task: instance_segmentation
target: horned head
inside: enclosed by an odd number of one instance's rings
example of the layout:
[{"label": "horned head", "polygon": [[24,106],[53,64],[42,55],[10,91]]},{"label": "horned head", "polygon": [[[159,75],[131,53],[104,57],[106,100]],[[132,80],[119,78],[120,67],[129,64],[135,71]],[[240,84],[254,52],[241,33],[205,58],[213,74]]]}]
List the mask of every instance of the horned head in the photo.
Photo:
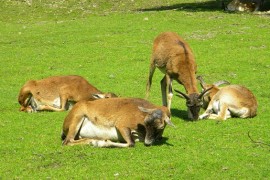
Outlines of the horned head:
[{"label": "horned head", "polygon": [[144,120],[146,132],[144,143],[147,146],[152,145],[153,143],[162,139],[162,135],[166,125],[174,126],[171,121],[170,118],[170,113],[168,109],[163,110],[165,109],[164,108],[158,109],[160,108],[149,109],[142,107],[139,106],[140,111],[147,113]]},{"label": "horned head", "polygon": [[213,88],[211,87],[205,90],[201,93],[200,94],[196,93],[192,93],[188,95],[180,91],[175,89],[175,92],[179,93],[177,94],[178,96],[186,99],[186,103],[188,114],[188,118],[193,120],[197,120],[199,116],[200,108],[202,107],[203,103],[202,99],[205,94],[210,90]]},{"label": "horned head", "polygon": [[209,103],[215,94],[220,90],[219,86],[225,84],[230,84],[229,82],[224,80],[218,81],[212,84],[209,84],[205,83],[205,82],[201,76],[197,76],[197,78],[199,81],[202,88],[202,91],[206,91],[205,90],[212,87],[211,91],[204,96],[203,99],[203,106],[201,106],[205,109],[207,108]]}]

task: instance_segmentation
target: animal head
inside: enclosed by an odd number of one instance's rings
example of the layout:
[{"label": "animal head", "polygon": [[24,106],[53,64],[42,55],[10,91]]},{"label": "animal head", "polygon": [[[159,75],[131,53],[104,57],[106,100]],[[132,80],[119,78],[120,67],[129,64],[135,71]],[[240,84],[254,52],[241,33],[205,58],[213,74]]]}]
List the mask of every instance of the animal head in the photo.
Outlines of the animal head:
[{"label": "animal head", "polygon": [[147,113],[147,114],[144,120],[146,132],[144,143],[147,146],[152,145],[153,143],[162,139],[162,135],[167,123],[169,126],[174,126],[170,119],[170,114],[167,108],[164,107],[163,110],[157,108],[153,109],[149,109],[141,107],[138,107],[141,111]]},{"label": "animal head", "polygon": [[29,106],[32,96],[30,92],[24,90],[26,89],[22,88],[19,94],[18,99],[19,104],[21,105],[20,110],[20,111],[31,112],[30,109],[32,108]]},{"label": "animal head", "polygon": [[188,117],[189,119],[193,119],[197,120],[199,116],[200,108],[202,107],[203,103],[202,99],[205,94],[211,89],[213,88],[211,87],[201,92],[203,93],[197,94],[199,93],[194,93],[187,95],[186,94],[181,92],[181,91],[175,89],[175,92],[179,93],[177,94],[178,96],[186,99],[186,104],[188,113]]},{"label": "animal head", "polygon": [[200,76],[197,77],[197,78],[200,82],[200,84],[203,90],[204,91],[212,87],[212,88],[209,92],[204,95],[203,100],[203,106],[201,106],[205,109],[207,108],[209,103],[215,94],[220,90],[219,86],[225,84],[231,84],[227,81],[223,80],[216,82],[212,84],[208,84],[204,82],[203,78]]}]

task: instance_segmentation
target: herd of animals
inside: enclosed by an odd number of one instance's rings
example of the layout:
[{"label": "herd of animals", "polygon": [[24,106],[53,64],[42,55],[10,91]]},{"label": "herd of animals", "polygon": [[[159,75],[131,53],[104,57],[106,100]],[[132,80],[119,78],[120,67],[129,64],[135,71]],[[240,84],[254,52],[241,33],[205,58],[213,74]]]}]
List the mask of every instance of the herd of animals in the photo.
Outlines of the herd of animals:
[{"label": "herd of animals", "polygon": [[[196,72],[197,66],[190,46],[177,34],[173,32],[164,32],[157,36],[154,40],[148,80],[146,87],[146,99],[118,97],[113,93],[104,93],[96,88],[81,76],[54,76],[39,80],[31,80],[25,83],[21,89],[18,98],[21,111],[29,112],[48,111],[63,111],[70,110],[63,123],[62,144],[67,145],[89,144],[98,147],[133,147],[136,141],[142,141],[147,147],[162,139],[162,135],[166,125],[174,126],[170,119],[171,115],[171,102],[173,95],[172,82],[175,80],[184,86],[186,93],[176,90],[177,95],[185,99],[187,108],[188,118],[193,120],[202,119],[212,119],[225,120],[232,117],[249,118],[256,116],[257,108],[257,102],[255,97],[250,90],[243,86],[237,85],[231,85],[226,81],[221,81],[211,84],[205,83],[201,76],[196,76]],[[155,105],[146,100],[149,95],[153,75],[156,67],[165,74],[161,81],[162,101],[162,106]],[[198,81],[203,89],[200,93],[197,87]],[[207,110],[202,114],[199,114],[201,107]],[[223,84],[227,85],[223,87],[218,87]]]}]

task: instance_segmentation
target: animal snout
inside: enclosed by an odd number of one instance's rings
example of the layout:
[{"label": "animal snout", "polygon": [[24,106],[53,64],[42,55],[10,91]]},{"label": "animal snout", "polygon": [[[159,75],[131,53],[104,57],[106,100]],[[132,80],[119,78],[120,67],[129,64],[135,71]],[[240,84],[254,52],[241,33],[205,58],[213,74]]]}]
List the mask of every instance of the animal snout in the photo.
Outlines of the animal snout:
[{"label": "animal snout", "polygon": [[147,146],[151,146],[154,142],[154,140],[145,140],[144,145]]}]

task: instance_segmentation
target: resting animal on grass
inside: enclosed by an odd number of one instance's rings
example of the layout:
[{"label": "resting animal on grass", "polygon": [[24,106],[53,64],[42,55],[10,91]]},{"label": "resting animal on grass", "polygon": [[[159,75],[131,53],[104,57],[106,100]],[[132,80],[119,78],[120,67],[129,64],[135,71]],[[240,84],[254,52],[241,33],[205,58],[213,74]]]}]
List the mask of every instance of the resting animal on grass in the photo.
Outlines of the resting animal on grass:
[{"label": "resting animal on grass", "polygon": [[[236,85],[229,85],[222,88],[218,88],[217,86],[213,85],[212,84],[214,92],[209,91],[211,92],[210,93],[209,99],[210,101],[206,110],[203,114],[199,116],[199,119],[212,119],[225,120],[232,117],[246,118],[250,118],[256,116],[257,110],[257,101],[255,97],[251,91],[245,87],[244,86]],[[203,83],[200,84],[206,88],[212,85],[206,85],[207,84]]]},{"label": "resting animal on grass", "polygon": [[166,32],[160,34],[154,41],[152,55],[150,63],[149,74],[146,90],[146,98],[148,98],[152,82],[152,78],[157,66],[165,75],[161,82],[162,99],[163,105],[168,107],[169,111],[171,107],[171,100],[173,96],[172,87],[172,81],[175,80],[179,83],[183,85],[185,89],[187,94],[177,91],[181,97],[185,97],[188,113],[188,117],[191,119],[198,119],[200,109],[202,104],[201,100],[203,96],[207,91],[203,92],[200,95],[197,88],[197,84],[196,75],[197,66],[191,49],[187,43],[180,36],[173,32]]},{"label": "resting animal on grass", "polygon": [[226,6],[223,0],[222,2],[222,6],[224,10],[229,11],[230,11],[251,12],[260,10],[263,5],[264,1],[265,0],[233,0]]},{"label": "resting animal on grass", "polygon": [[112,93],[103,93],[99,90],[93,86],[86,80],[83,77],[70,75],[71,76],[54,76],[39,80],[31,80],[25,83],[21,89],[18,97],[18,101],[21,106],[20,111],[30,112],[45,111],[43,110],[54,111],[62,111],[67,110],[72,108],[73,104],[79,101],[84,100],[94,100],[98,98],[116,97],[116,95]]},{"label": "resting animal on grass", "polygon": [[97,147],[133,147],[135,144],[135,140],[143,141],[146,146],[151,145],[155,142],[161,139],[166,124],[173,125],[170,119],[170,113],[166,107],[162,106],[156,106],[143,99],[133,98],[110,98],[108,99],[102,99],[94,101],[82,101],[77,103],[69,113],[65,119],[63,125],[63,131],[62,135],[63,145],[69,145],[88,144]]}]

